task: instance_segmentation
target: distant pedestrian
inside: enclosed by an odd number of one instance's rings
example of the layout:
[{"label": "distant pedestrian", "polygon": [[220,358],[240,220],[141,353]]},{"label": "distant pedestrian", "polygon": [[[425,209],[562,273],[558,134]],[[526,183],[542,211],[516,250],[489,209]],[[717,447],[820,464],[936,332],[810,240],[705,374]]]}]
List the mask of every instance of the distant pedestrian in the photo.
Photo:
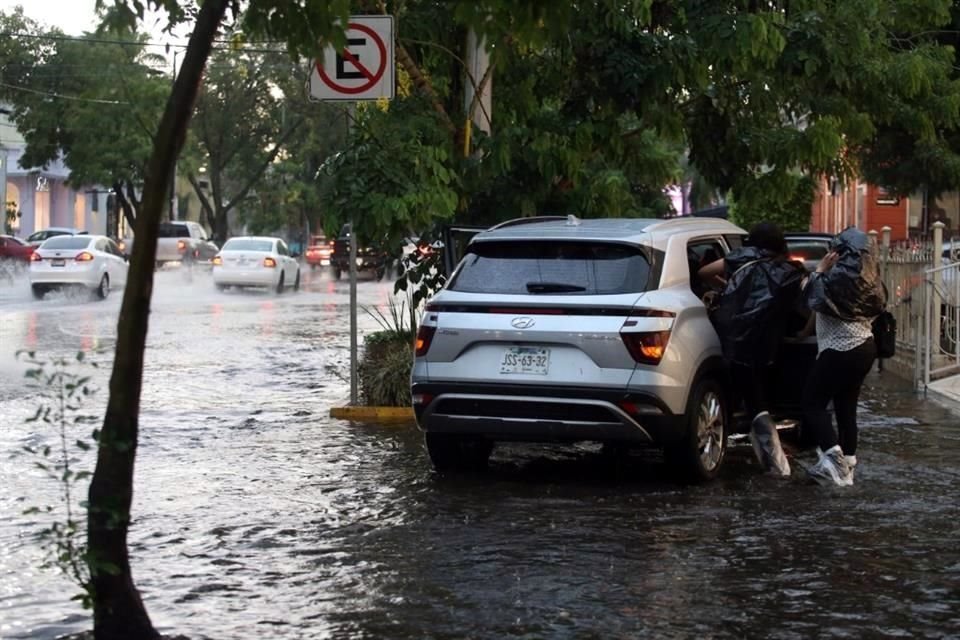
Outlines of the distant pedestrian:
[{"label": "distant pedestrian", "polygon": [[790,314],[796,310],[800,295],[800,286],[806,272],[800,264],[789,261],[787,244],[780,228],[773,223],[760,223],[751,228],[742,248],[732,251],[725,257],[701,268],[697,274],[704,282],[725,282],[712,316],[735,386],[751,419],[750,439],[755,453],[764,469],[785,476],[790,475],[790,467],[781,445],[774,420],[770,414],[769,393],[770,368],[785,333]]},{"label": "distant pedestrian", "polygon": [[[818,344],[818,356],[803,393],[805,412],[804,425],[818,445],[818,460],[808,471],[809,476],[821,484],[852,485],[858,440],[857,407],[861,387],[876,357],[871,321],[885,308],[886,296],[879,276],[877,244],[867,234],[851,226],[831,242],[831,250],[821,261],[816,270],[804,284],[804,290],[812,310],[816,312],[816,332]],[[836,417],[836,430],[826,407],[832,400]]]}]

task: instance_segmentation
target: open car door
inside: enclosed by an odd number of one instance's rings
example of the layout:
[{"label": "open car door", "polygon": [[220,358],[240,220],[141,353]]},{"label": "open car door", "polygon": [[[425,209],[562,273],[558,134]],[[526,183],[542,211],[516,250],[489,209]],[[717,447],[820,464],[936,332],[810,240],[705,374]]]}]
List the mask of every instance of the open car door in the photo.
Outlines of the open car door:
[{"label": "open car door", "polygon": [[465,249],[475,234],[486,231],[488,227],[472,225],[445,225],[442,230],[443,254],[442,253],[444,274],[449,278],[464,255]]}]

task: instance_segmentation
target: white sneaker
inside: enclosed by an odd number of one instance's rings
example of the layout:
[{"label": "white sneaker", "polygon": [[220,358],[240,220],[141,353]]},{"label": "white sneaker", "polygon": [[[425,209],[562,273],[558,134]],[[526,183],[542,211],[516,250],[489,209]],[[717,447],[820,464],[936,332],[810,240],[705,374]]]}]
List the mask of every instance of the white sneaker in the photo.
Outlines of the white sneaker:
[{"label": "white sneaker", "polygon": [[853,486],[853,470],[838,444],[824,452],[817,448],[819,458],[817,463],[808,469],[808,475],[818,483],[824,485],[833,484],[837,486]]},{"label": "white sneaker", "polygon": [[751,444],[758,461],[767,473],[782,477],[790,477],[791,469],[777,432],[776,426],[768,412],[762,412],[756,416],[752,422],[749,436]]},{"label": "white sneaker", "polygon": [[849,469],[849,484],[848,486],[853,484],[854,475],[854,471],[857,464],[857,459],[855,455],[844,456],[845,460]]}]

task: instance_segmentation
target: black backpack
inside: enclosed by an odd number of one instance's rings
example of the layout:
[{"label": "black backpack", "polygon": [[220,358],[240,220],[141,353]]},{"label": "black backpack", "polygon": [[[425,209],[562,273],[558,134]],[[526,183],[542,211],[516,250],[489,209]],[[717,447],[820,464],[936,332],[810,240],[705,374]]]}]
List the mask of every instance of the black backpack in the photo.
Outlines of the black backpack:
[{"label": "black backpack", "polygon": [[878,358],[890,358],[895,355],[896,345],[896,319],[890,311],[884,309],[873,321],[872,326],[872,330]]}]

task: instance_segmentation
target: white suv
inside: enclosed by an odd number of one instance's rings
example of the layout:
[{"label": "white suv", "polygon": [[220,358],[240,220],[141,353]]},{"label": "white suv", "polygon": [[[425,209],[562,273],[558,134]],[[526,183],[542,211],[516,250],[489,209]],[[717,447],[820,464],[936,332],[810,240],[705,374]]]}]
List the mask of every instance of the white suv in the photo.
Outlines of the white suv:
[{"label": "white suv", "polygon": [[504,223],[476,235],[446,286],[427,304],[418,333],[412,376],[413,406],[434,466],[438,471],[484,467],[496,441],[570,442],[585,441],[662,447],[671,463],[680,466],[691,479],[710,479],[718,473],[724,458],[733,405],[719,340],[700,297],[706,292],[694,275],[699,267],[739,247],[746,232],[726,220],[698,218],[652,219],[580,219],[570,218],[526,218]]}]

